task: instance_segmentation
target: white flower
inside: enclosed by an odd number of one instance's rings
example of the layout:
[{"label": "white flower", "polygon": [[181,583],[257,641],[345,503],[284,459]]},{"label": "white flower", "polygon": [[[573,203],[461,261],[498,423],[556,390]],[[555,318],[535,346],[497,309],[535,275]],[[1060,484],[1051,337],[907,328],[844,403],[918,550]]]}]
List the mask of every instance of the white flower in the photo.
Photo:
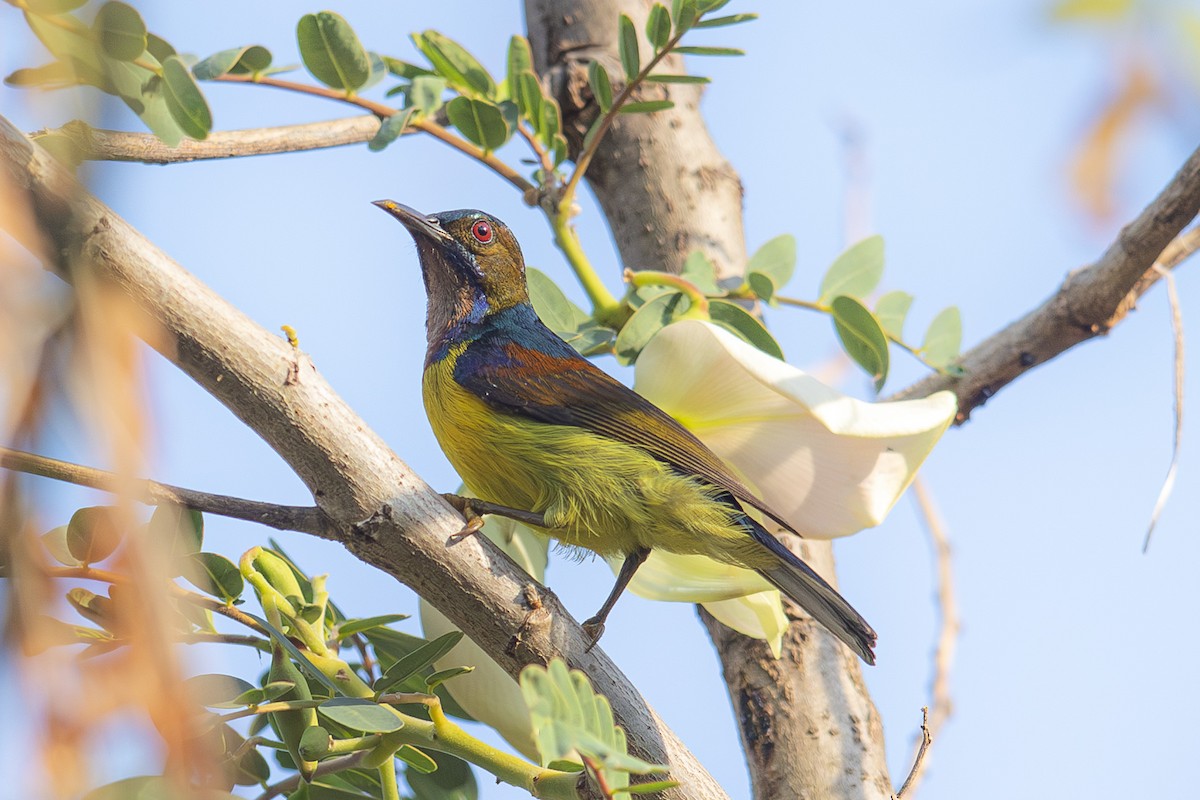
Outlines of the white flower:
[{"label": "white flower", "polygon": [[[735,470],[737,474],[796,530],[808,538],[835,538],[880,524],[915,476],[916,471],[956,414],[956,400],[951,392],[939,392],[924,399],[891,403],[869,403],[839,393],[796,368],[757,349],[723,329],[699,320],[683,320],[661,330],[642,351],[636,364],[635,389],[683,424]],[[783,616],[776,593],[754,572],[719,564],[699,556],[676,556],[655,551],[635,576],[629,589],[651,599],[699,602],[725,624],[748,635],[768,640],[778,655]],[[778,613],[763,610],[773,604]]]}]

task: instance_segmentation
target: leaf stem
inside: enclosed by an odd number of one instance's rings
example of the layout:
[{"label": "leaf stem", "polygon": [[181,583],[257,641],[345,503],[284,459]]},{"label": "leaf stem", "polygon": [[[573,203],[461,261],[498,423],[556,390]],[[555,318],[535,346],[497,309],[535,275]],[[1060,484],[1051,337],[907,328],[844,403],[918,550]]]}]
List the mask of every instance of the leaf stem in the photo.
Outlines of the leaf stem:
[{"label": "leaf stem", "polygon": [[636,287],[660,285],[675,288],[691,300],[691,308],[688,313],[694,310],[707,320],[709,313],[709,299],[694,283],[679,275],[658,271],[649,270],[637,271],[626,269],[624,276],[625,281],[631,285]]},{"label": "leaf stem", "polygon": [[554,242],[562,252],[592,304],[594,317],[602,324],[618,327],[622,321],[622,305],[611,293],[599,277],[579,242],[577,233],[569,221],[569,215],[560,207],[545,210],[554,235]]}]

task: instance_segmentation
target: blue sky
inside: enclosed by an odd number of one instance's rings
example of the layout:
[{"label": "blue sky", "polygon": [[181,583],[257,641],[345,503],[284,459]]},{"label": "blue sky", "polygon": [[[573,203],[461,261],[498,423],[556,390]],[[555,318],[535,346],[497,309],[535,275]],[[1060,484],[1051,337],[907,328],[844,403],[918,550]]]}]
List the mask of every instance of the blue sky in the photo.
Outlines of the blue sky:
[{"label": "blue sky", "polygon": [[[933,746],[924,798],[1039,796],[1168,796],[1182,789],[1196,740],[1194,612],[1200,605],[1200,543],[1193,531],[1200,504],[1188,439],[1175,493],[1147,556],[1139,553],[1145,527],[1170,456],[1172,347],[1165,295],[1160,286],[1107,340],[1088,343],[1018,381],[943,440],[923,471],[952,534],[962,632],[952,683],[956,714]],[[942,306],[961,307],[968,346],[1036,306],[1073,270],[1096,259],[1118,228],[1087,222],[1068,193],[1065,164],[1104,97],[1113,67],[1102,37],[1049,25],[1043,2],[735,4],[763,19],[708,38],[747,50],[746,59],[694,61],[690,69],[715,79],[702,103],[713,137],[743,179],[749,248],[783,232],[799,241],[799,265],[789,293],[813,297],[823,270],[845,245],[843,152],[838,131],[850,120],[864,135],[872,229],[887,240],[888,264],[883,287],[916,294],[910,329],[917,333]],[[434,141],[414,136],[377,155],[363,147],[157,168],[115,164],[93,169],[97,193],[167,252],[269,330],[290,323],[319,370],[416,471],[441,491],[458,484],[427,427],[419,401],[424,303],[413,247],[402,230],[368,203],[386,196],[427,211],[478,206],[509,222],[532,263],[581,300],[541,221],[505,183]],[[892,777],[902,781],[927,691],[934,626],[930,547],[904,500],[883,526],[837,544],[842,590],[880,632],[879,663],[866,678],[884,720]],[[734,798],[748,795],[748,783],[718,665],[692,607],[628,597],[611,616],[603,646]],[[309,503],[303,486],[259,439],[166,362],[148,354],[155,447],[152,477],[194,488],[286,503]],[[500,73],[507,36],[525,29],[520,4],[331,2],[373,50],[412,59],[409,31],[438,28]],[[223,2],[138,4],[153,31],[197,55],[255,41],[273,49],[277,62],[298,62],[292,31],[303,6],[272,4],[268,15]],[[285,534],[283,546],[312,571],[329,571],[336,602],[356,615],[416,610],[412,593],[328,543]],[[1193,113],[1190,131],[1147,123],[1137,129],[1120,183],[1123,222],[1150,200],[1187,156],[1196,137]],[[220,129],[256,127],[347,116],[341,106],[249,85],[206,88]],[[768,321],[793,363],[819,366],[837,351],[829,320],[793,310],[769,311]],[[547,582],[580,617],[591,613],[610,586],[611,573],[601,562],[552,559]],[[61,124],[79,112],[66,105],[2,86],[0,112],[25,129]],[[587,197],[579,224],[583,243],[614,291],[622,272],[601,216]],[[13,8],[0,10],[0,67],[6,72],[44,60]],[[207,546],[232,557],[267,538],[265,529],[210,518]],[[90,495],[43,486],[45,528],[61,523]],[[87,460],[77,429],[61,419],[50,440],[56,456]],[[0,763],[24,787],[32,781],[19,748],[4,748]],[[898,351],[890,391],[921,377],[921,367]],[[1178,273],[1186,321],[1197,281],[1186,267]],[[123,107],[106,106],[108,127],[140,129]],[[132,749],[114,743],[115,769],[138,769]],[[222,665],[218,652],[204,652],[203,669],[257,669]],[[484,798],[519,796],[482,779]],[[9,714],[0,726],[8,743],[21,718]],[[852,376],[845,388],[862,395],[865,383]]]}]

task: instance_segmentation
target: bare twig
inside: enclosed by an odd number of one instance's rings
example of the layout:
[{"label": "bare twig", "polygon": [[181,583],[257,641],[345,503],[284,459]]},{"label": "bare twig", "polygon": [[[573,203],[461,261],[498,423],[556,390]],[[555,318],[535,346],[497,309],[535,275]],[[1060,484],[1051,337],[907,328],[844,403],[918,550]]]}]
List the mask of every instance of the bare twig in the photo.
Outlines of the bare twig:
[{"label": "bare twig", "polygon": [[956,392],[959,404],[958,425],[1003,387],[1033,367],[1045,363],[1076,344],[1109,331],[1135,306],[1137,298],[1160,278],[1152,265],[1169,257],[1182,259],[1195,249],[1194,232],[1184,235],[1172,254],[1165,252],[1200,210],[1200,150],[1195,151],[1154,201],[1125,228],[1097,262],[1068,276],[1057,292],[1039,307],[968,351],[956,362],[966,373],[960,376],[931,375],[897,394],[892,399],[923,397],[945,388]]},{"label": "bare twig", "polygon": [[914,500],[917,504],[919,515],[933,545],[936,568],[936,592],[940,625],[932,660],[931,692],[930,705],[923,710],[922,739],[918,746],[913,768],[901,791],[915,787],[925,773],[925,753],[932,737],[938,734],[953,712],[953,700],[950,690],[950,681],[960,624],[953,578],[952,551],[944,522],[922,477],[918,475],[912,486]]},{"label": "bare twig", "polygon": [[[313,778],[353,768],[366,756],[369,751],[359,751],[347,755],[322,761],[313,773]],[[302,778],[298,772],[285,779],[267,787],[255,800],[269,800],[280,795],[288,793],[300,787]]]},{"label": "bare twig", "polygon": [[1165,267],[1156,263],[1154,268],[1166,282],[1174,346],[1173,397],[1174,434],[1170,465],[1154,507],[1143,545],[1143,553],[1147,552],[1153,531],[1174,487],[1182,442],[1182,431],[1184,400],[1185,362],[1184,356],[1185,342],[1181,308],[1174,277]]},{"label": "bare twig", "polygon": [[894,800],[902,800],[915,785],[923,769],[924,759],[928,748],[932,741],[932,736],[928,724],[928,707],[922,708],[921,742],[916,754],[913,766],[908,776],[898,791],[892,796]]},{"label": "bare twig", "polygon": [[[280,530],[296,531],[336,540],[340,538],[333,523],[316,507],[288,506],[206,493],[145,479],[135,499],[149,505],[172,503],[207,513],[255,522]],[[114,473],[0,446],[0,467],[115,493],[122,486]]]}]

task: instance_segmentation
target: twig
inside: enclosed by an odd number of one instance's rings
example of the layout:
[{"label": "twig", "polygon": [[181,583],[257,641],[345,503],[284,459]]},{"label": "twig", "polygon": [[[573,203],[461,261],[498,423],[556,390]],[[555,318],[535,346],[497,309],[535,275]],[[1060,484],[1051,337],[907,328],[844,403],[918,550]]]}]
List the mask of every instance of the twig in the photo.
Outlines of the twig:
[{"label": "twig", "polygon": [[1163,509],[1173,490],[1181,451],[1184,401],[1185,366],[1184,352],[1185,346],[1181,308],[1174,277],[1166,268],[1156,263],[1153,268],[1166,282],[1174,346],[1173,397],[1174,434],[1170,465],[1154,507],[1144,541],[1142,551],[1147,552],[1153,532]]},{"label": "twig", "polygon": [[[313,778],[353,768],[366,756],[369,751],[359,751],[344,756],[323,761],[319,764],[313,774]],[[288,778],[268,786],[255,800],[270,800],[275,797],[293,791],[299,787],[302,780],[300,774],[296,773]]]},{"label": "twig", "polygon": [[1050,360],[1076,344],[1105,333],[1122,320],[1135,305],[1138,298],[1161,276],[1152,268],[1156,261],[1166,268],[1174,267],[1194,251],[1198,244],[1196,230],[1179,235],[1200,211],[1200,150],[1196,151],[1144,211],[1121,231],[1116,239],[1096,263],[1069,275],[1056,293],[1034,310],[968,351],[955,363],[964,370],[961,376],[933,375],[922,380],[889,399],[920,398],[946,388],[957,393],[959,409],[956,425],[966,421],[972,410],[988,401],[997,391],[1033,367]]},{"label": "twig", "polygon": [[928,707],[922,708],[921,743],[915,757],[913,766],[908,776],[898,791],[892,796],[894,800],[901,800],[911,788],[913,788],[918,777],[923,771],[924,758],[932,739],[928,724]]},{"label": "twig", "polygon": [[953,712],[953,700],[950,689],[950,681],[960,624],[953,578],[952,551],[944,522],[922,477],[918,475],[912,485],[914,501],[917,505],[919,515],[933,546],[936,565],[936,592],[940,622],[938,636],[932,659],[931,695],[930,704],[923,711],[923,737],[918,749],[912,773],[905,782],[904,789],[916,785],[923,776],[925,768],[924,755],[932,737],[938,734]]},{"label": "twig", "polygon": [[[148,505],[172,503],[196,510],[221,516],[256,522],[276,529],[302,532],[333,540],[341,538],[330,520],[316,507],[288,506],[206,493],[144,479],[135,499]],[[114,473],[13,449],[0,447],[0,467],[110,492],[119,491],[122,484]]]}]

